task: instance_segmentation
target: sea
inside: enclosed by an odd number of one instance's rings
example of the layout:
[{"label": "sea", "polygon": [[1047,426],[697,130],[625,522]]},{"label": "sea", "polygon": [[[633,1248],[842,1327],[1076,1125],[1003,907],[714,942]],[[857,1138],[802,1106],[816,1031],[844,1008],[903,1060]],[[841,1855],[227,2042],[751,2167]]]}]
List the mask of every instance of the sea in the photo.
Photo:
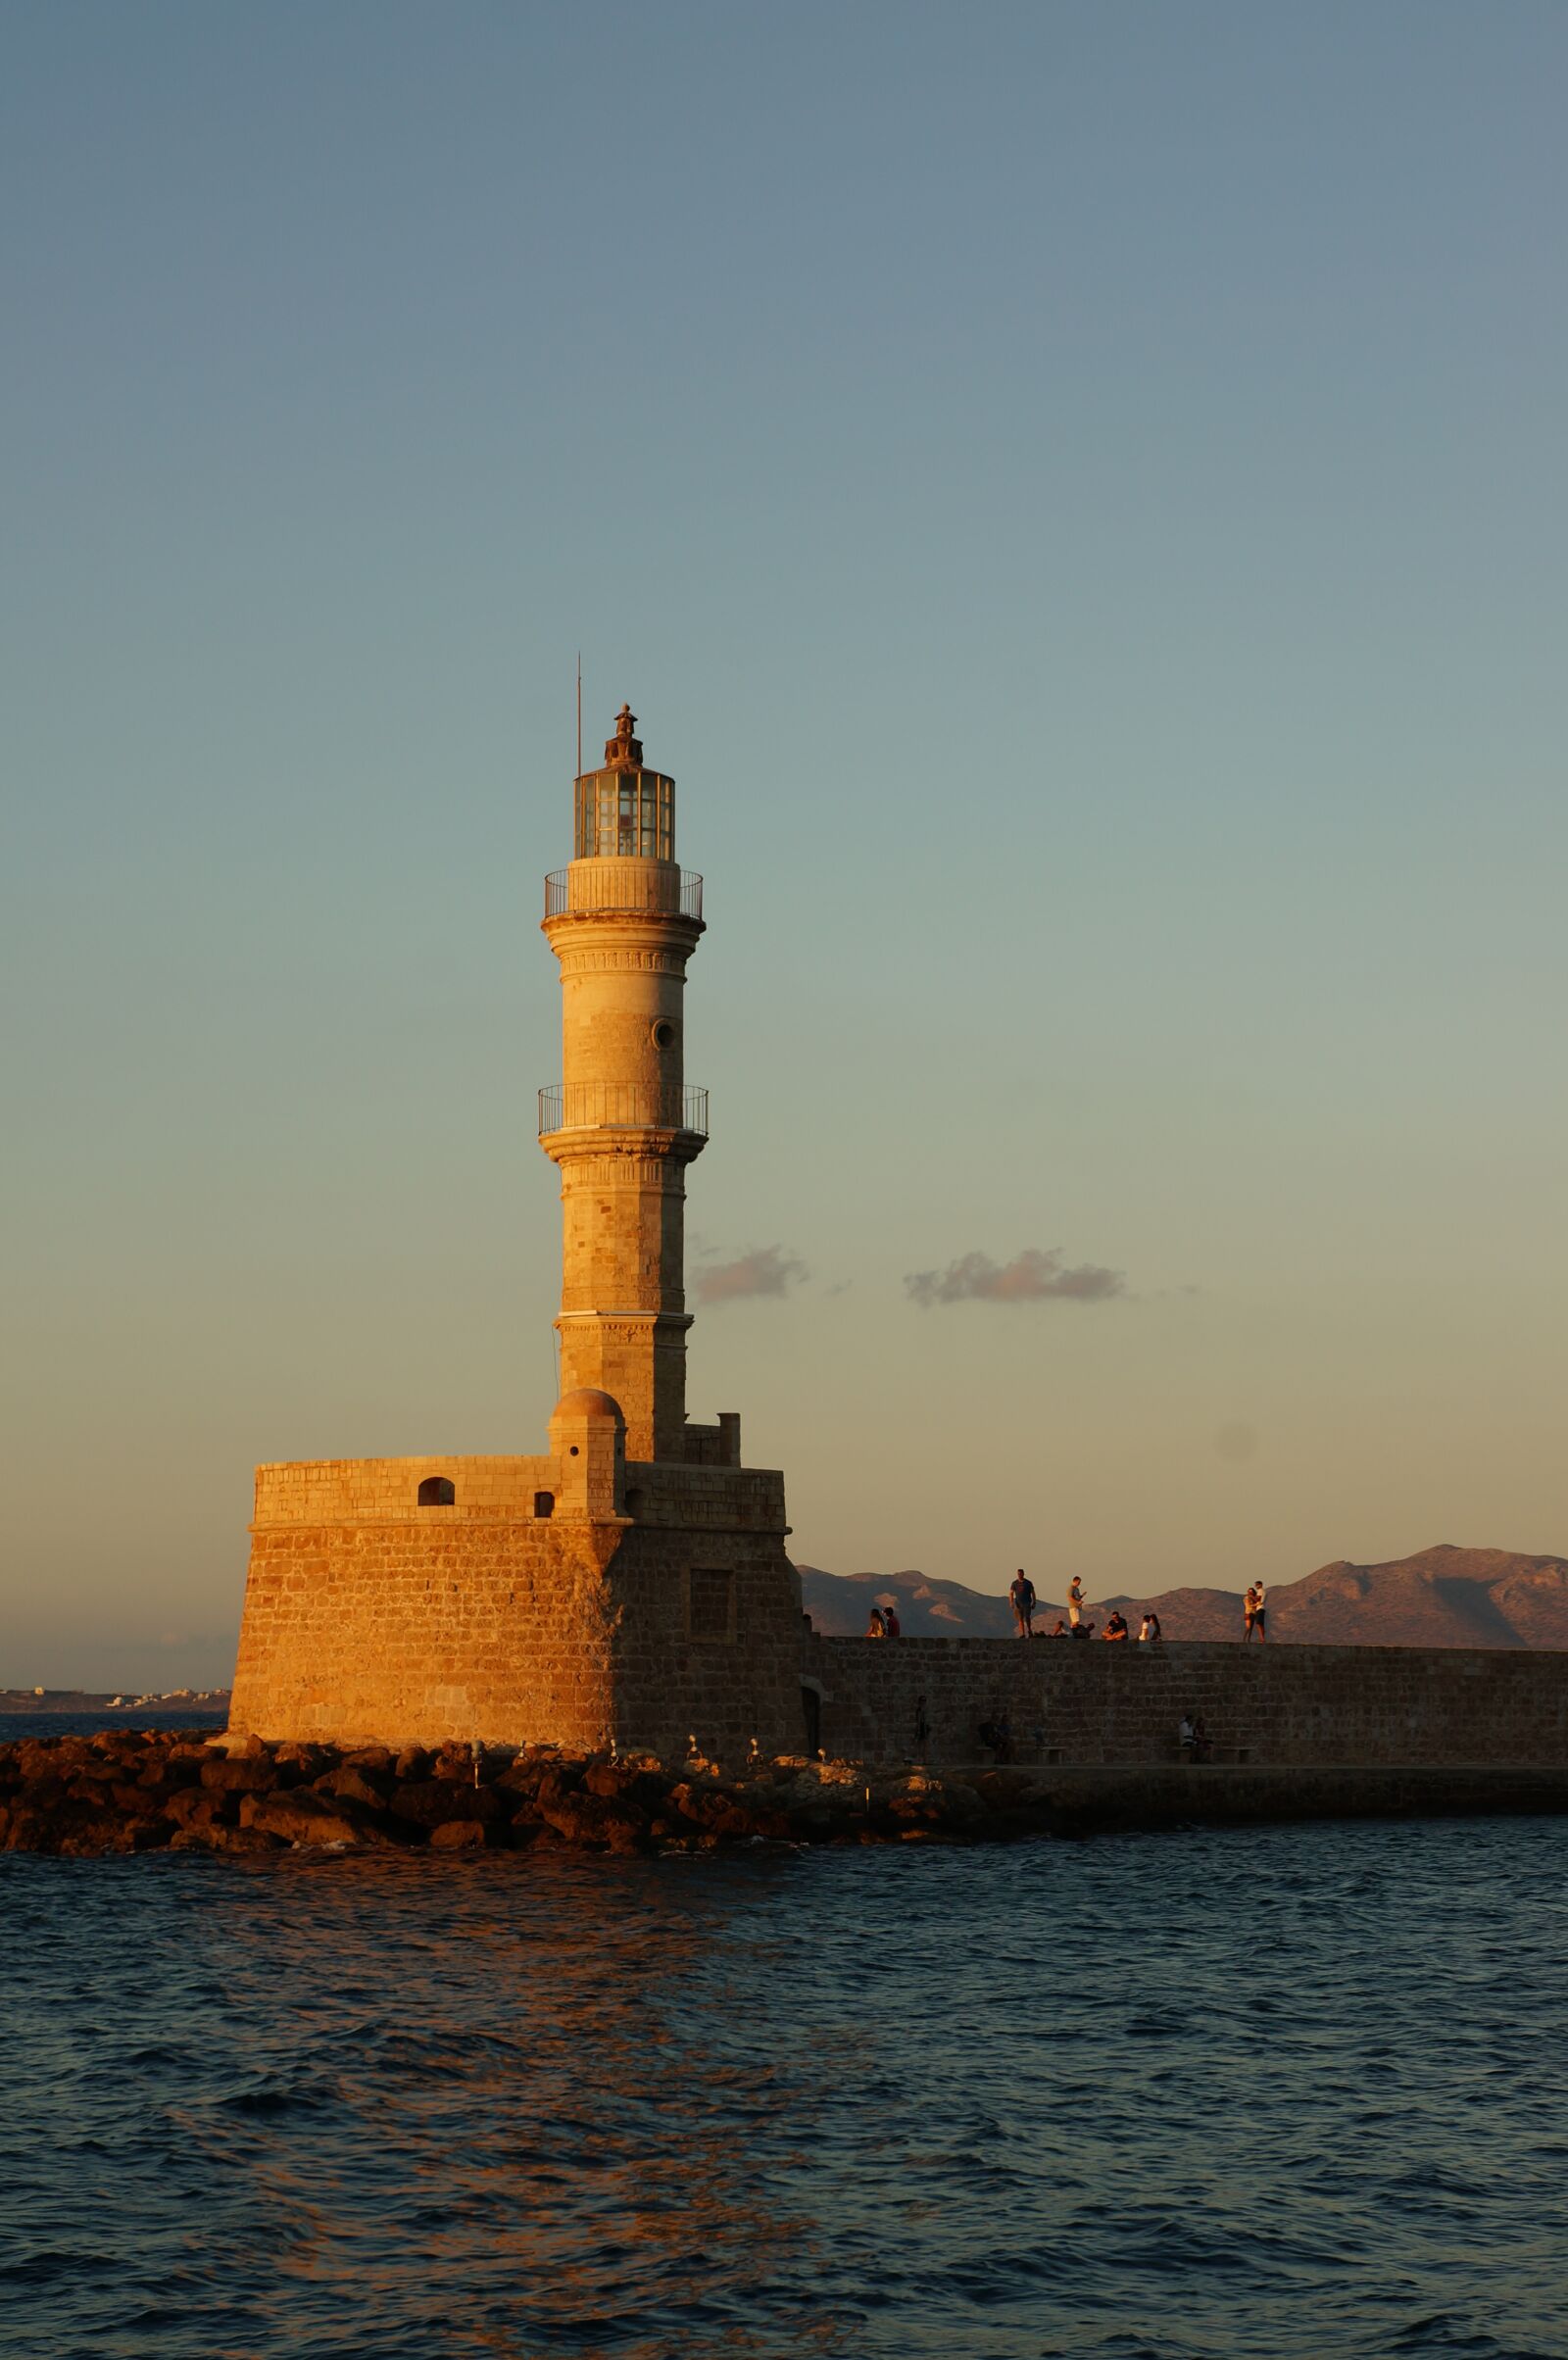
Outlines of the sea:
[{"label": "sea", "polygon": [[7,2360],[1342,2360],[1408,2354],[1563,2360],[1568,2333],[1568,1821],[1521,1818],[1172,1832],[972,1848],[743,1849],[654,1859],[555,1855],[0,1858],[0,2350]]}]

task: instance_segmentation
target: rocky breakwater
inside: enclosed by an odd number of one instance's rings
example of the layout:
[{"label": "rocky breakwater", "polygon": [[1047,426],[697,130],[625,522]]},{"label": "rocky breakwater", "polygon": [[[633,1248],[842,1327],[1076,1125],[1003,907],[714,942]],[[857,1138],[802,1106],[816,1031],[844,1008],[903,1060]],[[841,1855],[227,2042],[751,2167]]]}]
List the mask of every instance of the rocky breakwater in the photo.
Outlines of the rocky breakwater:
[{"label": "rocky breakwater", "polygon": [[293,1848],[423,1849],[440,1853],[557,1846],[619,1852],[696,1851],[743,1842],[852,1843],[949,1840],[980,1833],[989,1813],[980,1794],[965,1781],[790,1758],[756,1763],[736,1773],[700,1759],[669,1765],[650,1756],[566,1756],[555,1748],[334,1746],[249,1740],[241,1749],[178,1733],[110,1731],[91,1737],[26,1740],[0,1746],[0,1849],[78,1856],[169,1849],[263,1854]]},{"label": "rocky breakwater", "polygon": [[911,1766],[782,1757],[732,1770],[697,1758],[670,1765],[652,1756],[567,1755],[550,1746],[341,1747],[252,1740],[237,1747],[182,1733],[115,1732],[0,1745],[0,1849],[79,1856],[170,1849],[265,1854],[293,1849],[398,1849],[452,1853],[559,1847],[616,1852],[700,1851],[734,1843],[862,1844],[996,1841],[1045,1835],[1070,1839],[1143,1830],[1257,1825],[1294,1819],[1568,1810],[1568,1767],[1509,1765],[1314,1767],[1123,1765],[945,1769],[940,1777]]}]

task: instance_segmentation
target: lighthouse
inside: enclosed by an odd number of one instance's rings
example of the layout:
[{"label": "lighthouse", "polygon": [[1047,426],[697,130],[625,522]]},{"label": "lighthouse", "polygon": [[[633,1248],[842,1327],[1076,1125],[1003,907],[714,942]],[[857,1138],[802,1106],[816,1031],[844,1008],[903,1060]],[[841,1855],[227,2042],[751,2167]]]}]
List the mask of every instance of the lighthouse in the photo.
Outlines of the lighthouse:
[{"label": "lighthouse", "polygon": [[539,1092],[539,1143],[560,1170],[563,1213],[563,1287],[558,1327],[563,1396],[587,1388],[610,1395],[622,1414],[628,1459],[678,1462],[686,1456],[684,1211],[687,1171],[708,1141],[707,1093],[687,1083],[683,1064],[686,968],[704,931],[701,876],[681,869],[675,856],[675,781],[647,765],[630,708],[622,706],[601,768],[576,777],[572,861],[547,878],[543,929],[559,962],[563,1005],[563,1079]]},{"label": "lighthouse", "polygon": [[543,1451],[493,1456],[441,1447],[413,1457],[274,1462],[257,1468],[250,1566],[229,1727],[268,1738],[426,1744],[451,1737],[683,1754],[693,1740],[709,1755],[798,1751],[812,1725],[817,1690],[804,1675],[800,1585],[788,1558],[783,1474],[742,1465],[739,1415],[697,1424],[686,1416],[683,1237],[686,1175],[708,1141],[707,1098],[684,1074],[686,968],[703,936],[702,881],[676,862],[674,778],[647,766],[630,708],[622,707],[602,766],[574,780],[571,862],[547,878],[543,929],[559,964],[563,1018],[562,1078],[539,1093],[539,1141],[559,1172],[562,1206],[561,1386]]}]

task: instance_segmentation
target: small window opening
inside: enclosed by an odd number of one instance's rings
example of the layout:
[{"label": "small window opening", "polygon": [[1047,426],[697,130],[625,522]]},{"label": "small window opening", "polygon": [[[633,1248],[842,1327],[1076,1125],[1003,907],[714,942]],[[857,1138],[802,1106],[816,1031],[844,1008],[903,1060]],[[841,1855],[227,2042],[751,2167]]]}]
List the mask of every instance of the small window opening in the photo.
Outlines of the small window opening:
[{"label": "small window opening", "polygon": [[580,1454],[578,1446],[569,1446],[569,1454],[575,1456]]},{"label": "small window opening", "polygon": [[652,1027],[652,1037],[655,1045],[662,1050],[672,1046],[675,1038],[674,1025],[666,1020],[660,1020]]},{"label": "small window opening", "polygon": [[421,1481],[418,1487],[417,1502],[420,1506],[439,1505],[451,1505],[455,1503],[455,1487],[451,1479],[431,1476]]},{"label": "small window opening", "polygon": [[555,1503],[554,1494],[548,1491],[539,1491],[534,1495],[533,1513],[536,1518],[545,1519],[552,1516]]},{"label": "small window opening", "polygon": [[692,1567],[689,1579],[688,1598],[688,1634],[691,1639],[728,1641],[734,1638],[735,1576],[731,1569]]}]

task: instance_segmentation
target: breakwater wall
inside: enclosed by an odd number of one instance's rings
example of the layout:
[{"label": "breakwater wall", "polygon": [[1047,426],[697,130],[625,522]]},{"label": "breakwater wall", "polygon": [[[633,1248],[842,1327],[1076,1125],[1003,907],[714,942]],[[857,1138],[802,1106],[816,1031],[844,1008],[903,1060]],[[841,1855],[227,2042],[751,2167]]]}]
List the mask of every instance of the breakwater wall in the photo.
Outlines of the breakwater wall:
[{"label": "breakwater wall", "polygon": [[808,1634],[803,1663],[817,1744],[832,1757],[973,1764],[991,1755],[980,1728],[1006,1721],[1012,1760],[1023,1764],[1148,1765],[1176,1762],[1181,1715],[1201,1714],[1220,1763],[1315,1766],[1515,1764],[1540,1767],[1568,1765],[1568,1652],[1185,1643],[1107,1645],[1097,1640],[840,1639]]}]

